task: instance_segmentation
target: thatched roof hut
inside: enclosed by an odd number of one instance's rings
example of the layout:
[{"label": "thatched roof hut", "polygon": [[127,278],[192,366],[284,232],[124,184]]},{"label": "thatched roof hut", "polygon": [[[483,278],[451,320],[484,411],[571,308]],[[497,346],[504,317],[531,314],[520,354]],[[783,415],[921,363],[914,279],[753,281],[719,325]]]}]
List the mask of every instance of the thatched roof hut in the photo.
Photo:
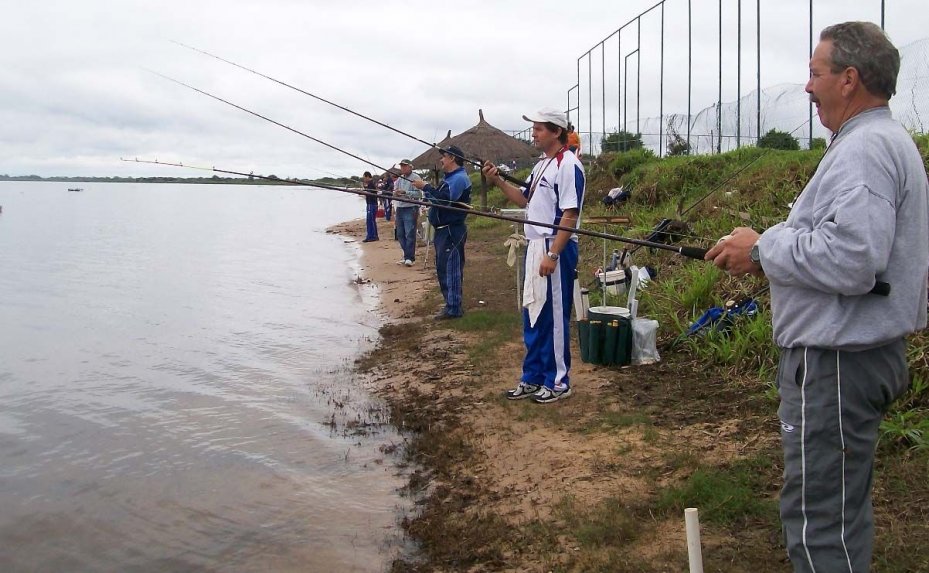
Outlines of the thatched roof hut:
[{"label": "thatched roof hut", "polygon": [[[413,169],[421,169],[436,170],[439,163],[439,152],[434,148],[430,148],[430,149],[411,160],[413,164]],[[439,147],[444,147],[452,144],[452,139],[451,130],[448,130],[447,135],[441,141],[436,144]]]},{"label": "thatched roof hut", "polygon": [[[450,132],[437,146],[442,147],[453,144],[459,146],[468,158],[475,159],[489,160],[495,163],[509,163],[515,160],[518,166],[524,166],[534,163],[539,155],[539,151],[530,144],[516,138],[489,124],[484,118],[482,110],[479,110],[479,123],[462,133],[452,137]],[[438,163],[439,153],[434,147],[412,160],[415,169],[435,169]]]}]

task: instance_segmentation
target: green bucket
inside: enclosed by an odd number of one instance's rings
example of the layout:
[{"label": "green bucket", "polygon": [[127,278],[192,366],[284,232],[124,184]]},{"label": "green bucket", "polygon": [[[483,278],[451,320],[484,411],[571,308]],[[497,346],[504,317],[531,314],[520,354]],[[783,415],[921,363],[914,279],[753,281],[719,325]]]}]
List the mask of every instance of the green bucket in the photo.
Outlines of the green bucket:
[{"label": "green bucket", "polygon": [[588,309],[588,317],[591,323],[597,322],[603,326],[596,334],[592,330],[588,339],[588,344],[592,347],[596,346],[597,352],[595,361],[592,350],[588,350],[588,354],[592,363],[606,365],[627,365],[631,363],[632,343],[632,330],[630,313],[625,307],[599,306]]},{"label": "green bucket", "polygon": [[578,340],[580,349],[580,354],[582,362],[586,363],[590,363],[589,354],[589,350],[590,346],[589,341],[589,331],[590,323],[586,320],[577,321]]},{"label": "green bucket", "polygon": [[603,364],[602,359],[604,331],[604,323],[594,320],[589,322],[588,351],[588,359],[590,363],[598,365]]}]

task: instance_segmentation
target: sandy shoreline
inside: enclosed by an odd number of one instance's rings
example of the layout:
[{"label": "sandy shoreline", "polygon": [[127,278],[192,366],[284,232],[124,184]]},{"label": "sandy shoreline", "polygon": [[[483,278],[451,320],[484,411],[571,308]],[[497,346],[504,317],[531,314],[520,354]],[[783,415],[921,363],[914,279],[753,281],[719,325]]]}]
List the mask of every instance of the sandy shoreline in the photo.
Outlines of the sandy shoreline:
[{"label": "sandy shoreline", "polygon": [[[413,318],[411,307],[420,303],[432,287],[436,286],[434,260],[427,260],[425,246],[417,245],[417,260],[412,268],[397,263],[402,254],[399,243],[393,239],[393,223],[378,219],[379,241],[367,243],[361,242],[365,235],[365,219],[358,219],[334,226],[326,231],[357,241],[362,250],[360,279],[369,281],[377,286],[380,300],[379,307],[390,320],[397,321]],[[430,248],[429,259],[435,257]]]}]

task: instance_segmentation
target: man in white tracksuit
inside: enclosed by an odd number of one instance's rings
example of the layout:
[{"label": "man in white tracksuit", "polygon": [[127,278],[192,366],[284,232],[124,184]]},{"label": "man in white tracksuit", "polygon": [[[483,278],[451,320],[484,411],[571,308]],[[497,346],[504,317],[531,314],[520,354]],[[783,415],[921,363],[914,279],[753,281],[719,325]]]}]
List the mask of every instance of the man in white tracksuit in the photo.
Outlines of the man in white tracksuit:
[{"label": "man in white tracksuit", "polygon": [[[869,572],[874,533],[871,493],[874,454],[880,422],[886,409],[909,385],[904,336],[926,326],[929,258],[929,185],[922,158],[908,132],[892,118],[887,103],[895,91],[900,55],[879,27],[871,23],[849,22],[824,29],[810,63],[810,78],[806,88],[824,126],[833,132],[833,139],[814,175],[795,202],[787,219],[759,235],[749,228],[737,228],[706,255],[730,274],[765,274],[769,280],[774,337],[781,351],[777,380],[781,400],[779,410],[785,467],[780,506],[787,550],[795,572]],[[877,280],[891,284],[888,296],[872,293]]]},{"label": "man in white tracksuit", "polygon": [[[521,379],[516,388],[505,393],[508,399],[530,398],[537,403],[550,403],[571,395],[569,375],[571,365],[569,328],[575,275],[578,258],[577,235],[570,231],[552,229],[526,223],[525,233],[529,243],[526,259],[523,321],[526,352]],[[497,185],[511,201],[526,209],[527,220],[574,228],[579,225],[585,182],[584,169],[577,157],[567,149],[568,124],[566,114],[553,109],[544,109],[523,118],[533,123],[532,131],[534,144],[544,153],[522,189],[507,183],[498,175],[497,168],[489,161],[482,170],[490,182]]]}]

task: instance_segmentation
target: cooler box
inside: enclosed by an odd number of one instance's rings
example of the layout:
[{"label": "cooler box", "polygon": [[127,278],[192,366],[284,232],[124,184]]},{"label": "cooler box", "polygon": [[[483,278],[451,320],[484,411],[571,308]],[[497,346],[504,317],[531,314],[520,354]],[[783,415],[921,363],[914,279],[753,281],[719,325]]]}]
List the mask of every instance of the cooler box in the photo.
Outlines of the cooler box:
[{"label": "cooler box", "polygon": [[623,307],[600,306],[589,308],[588,313],[588,320],[578,322],[579,343],[581,350],[581,359],[585,362],[600,365],[627,365],[631,363],[632,351],[632,324],[629,310]]},{"label": "cooler box", "polygon": [[608,294],[619,295],[626,293],[625,278],[625,271],[622,269],[618,270],[598,273],[599,280]]}]

